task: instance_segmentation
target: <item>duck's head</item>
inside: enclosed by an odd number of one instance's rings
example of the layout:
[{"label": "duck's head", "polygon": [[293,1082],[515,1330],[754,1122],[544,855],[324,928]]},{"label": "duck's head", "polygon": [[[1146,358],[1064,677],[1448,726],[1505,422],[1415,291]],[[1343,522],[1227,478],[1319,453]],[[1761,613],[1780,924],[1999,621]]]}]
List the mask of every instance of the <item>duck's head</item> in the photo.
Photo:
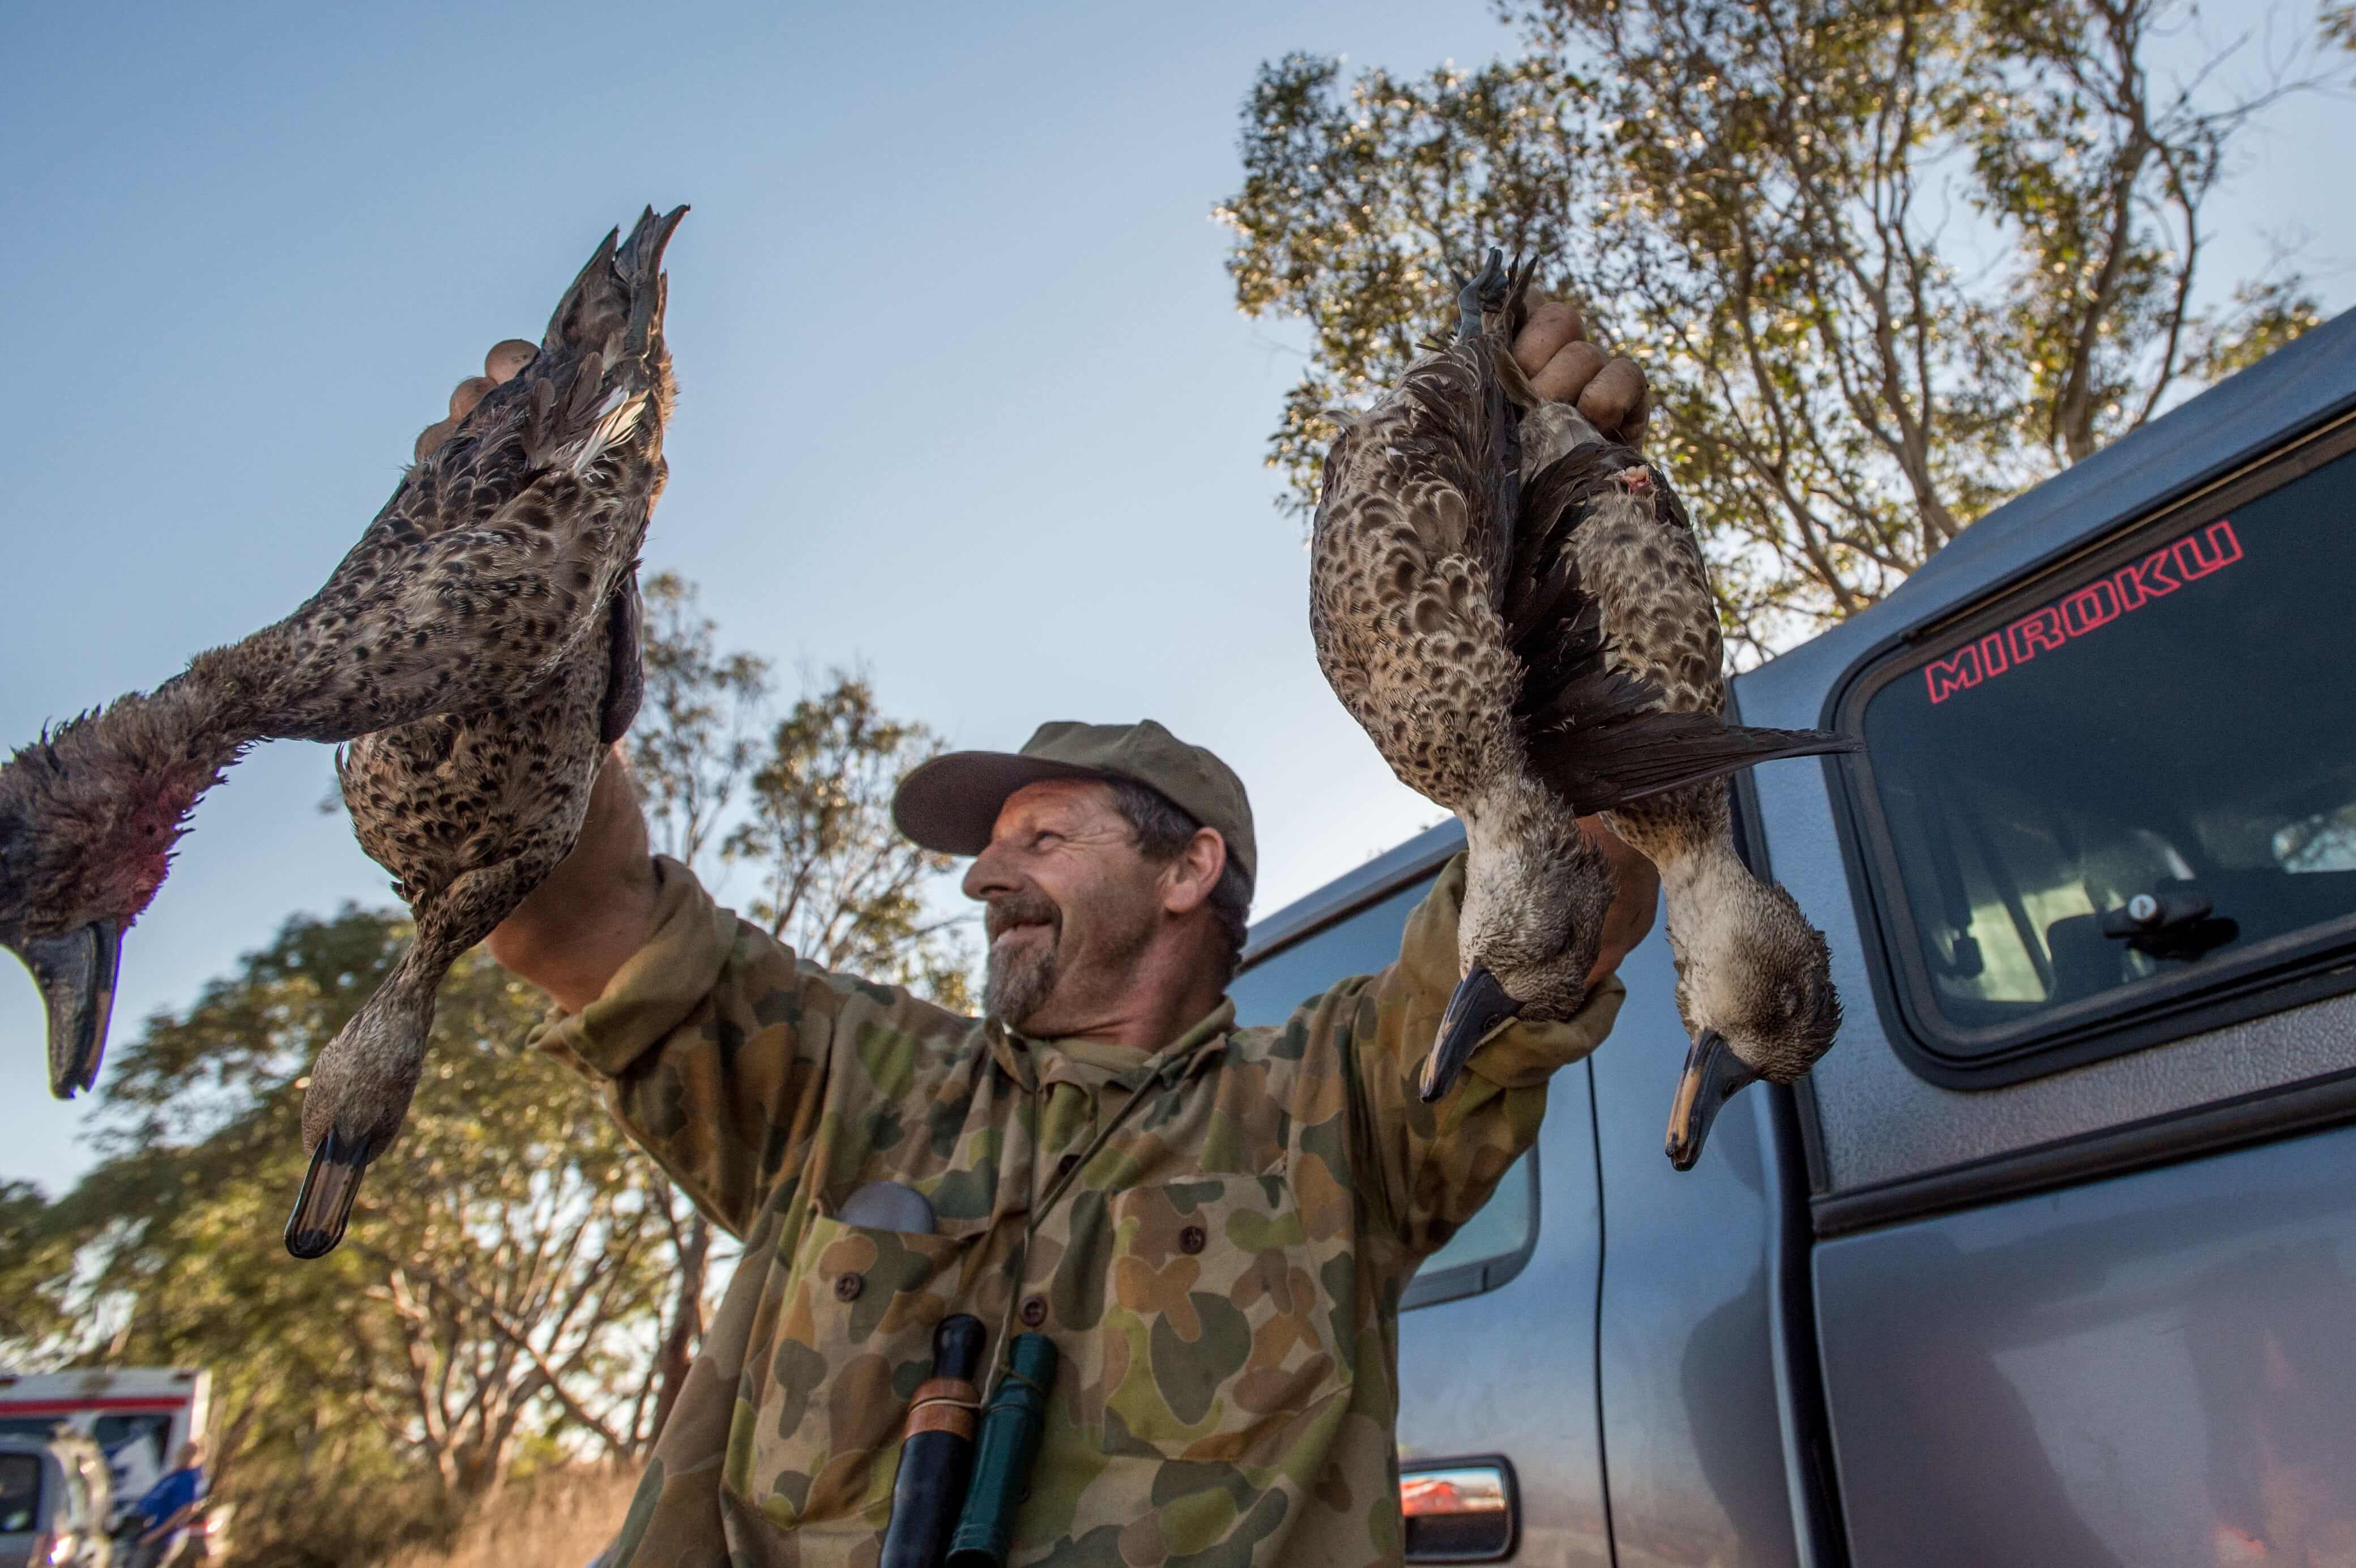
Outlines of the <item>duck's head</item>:
[{"label": "duck's head", "polygon": [[1452,1086],[1477,1047],[1512,1021],[1547,1022],[1569,1017],[1582,1005],[1613,891],[1610,869],[1601,852],[1580,834],[1570,813],[1540,786],[1530,785],[1531,797],[1501,809],[1497,800],[1464,813],[1470,850],[1457,935],[1461,979],[1446,1008],[1418,1089],[1425,1102],[1438,1101]]},{"label": "duck's head", "polygon": [[1829,947],[1784,889],[1742,878],[1721,884],[1720,896],[1698,911],[1681,933],[1673,914],[1672,933],[1680,938],[1678,1002],[1694,1040],[1673,1104],[1665,1152],[1680,1171],[1695,1165],[1716,1115],[1732,1095],[1754,1081],[1793,1083],[1830,1049],[1841,1023],[1841,1006],[1830,975]]},{"label": "duck's head", "polygon": [[66,1099],[94,1083],[110,1020],[123,933],[148,905],[167,873],[171,851],[198,797],[218,774],[208,763],[183,763],[109,743],[122,703],[103,716],[84,715],[17,752],[0,771],[0,943],[21,958],[40,988],[46,1007],[52,1093]]},{"label": "duck's head", "polygon": [[314,1062],[303,1105],[303,1134],[312,1158],[284,1231],[285,1246],[295,1258],[316,1259],[334,1250],[343,1236],[367,1167],[392,1145],[402,1129],[420,1079],[433,1019],[434,985],[404,966],[354,1015]]}]

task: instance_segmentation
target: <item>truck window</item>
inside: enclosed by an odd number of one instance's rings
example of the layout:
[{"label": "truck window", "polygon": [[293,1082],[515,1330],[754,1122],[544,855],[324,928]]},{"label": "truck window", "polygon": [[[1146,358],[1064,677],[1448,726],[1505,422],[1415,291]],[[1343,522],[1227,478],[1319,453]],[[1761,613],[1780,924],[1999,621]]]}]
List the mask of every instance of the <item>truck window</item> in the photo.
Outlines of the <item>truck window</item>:
[{"label": "truck window", "polygon": [[[1378,971],[1396,960],[1407,917],[1430,891],[1434,877],[1427,877],[1371,903],[1249,965],[1228,987],[1240,1026],[1282,1025],[1299,1006],[1347,978]],[[1537,1216],[1535,1148],[1507,1170],[1493,1198],[1449,1243],[1425,1261],[1402,1299],[1402,1310],[1494,1287],[1509,1279],[1535,1244]]]},{"label": "truck window", "polygon": [[123,1462],[125,1445],[135,1442],[145,1445],[139,1458],[158,1476],[164,1471],[170,1455],[173,1417],[167,1413],[103,1413],[95,1420],[93,1435],[100,1445],[118,1464]]},{"label": "truck window", "polygon": [[2071,1040],[2345,944],[2356,932],[2356,685],[2346,675],[2356,664],[2356,536],[2348,526],[2356,453],[2265,488],[2264,478],[2136,531],[1962,627],[1927,657],[1912,653],[1876,678],[1862,711],[1873,826],[1882,838],[1875,891],[1913,1031],[1934,1055],[1959,1063],[2018,1059],[2065,1036]]},{"label": "truck window", "polygon": [[41,1466],[38,1457],[31,1454],[0,1454],[0,1535],[28,1533],[37,1528],[40,1487]]}]

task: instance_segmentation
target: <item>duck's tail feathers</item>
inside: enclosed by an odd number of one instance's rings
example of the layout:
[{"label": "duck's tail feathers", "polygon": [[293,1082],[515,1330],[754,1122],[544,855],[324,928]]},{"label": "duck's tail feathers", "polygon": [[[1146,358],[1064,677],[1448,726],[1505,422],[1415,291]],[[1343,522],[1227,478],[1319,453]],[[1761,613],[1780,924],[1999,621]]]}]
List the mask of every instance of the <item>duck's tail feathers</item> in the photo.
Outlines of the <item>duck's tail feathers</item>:
[{"label": "duck's tail feathers", "polygon": [[638,431],[651,404],[658,421],[667,414],[670,394],[669,363],[661,331],[667,283],[661,270],[661,256],[686,208],[680,207],[659,218],[647,208],[626,240],[610,230],[552,315],[540,356],[525,369],[523,379],[529,382],[526,443],[535,468],[558,467],[584,475],[604,453]]},{"label": "duck's tail feathers", "polygon": [[1822,731],[1731,726],[1711,714],[1655,710],[1596,726],[1568,724],[1535,731],[1528,738],[1528,750],[1537,771],[1572,802],[1580,816],[1611,809],[1659,792],[1717,778],[1764,762],[1791,757],[1855,752],[1859,744],[1850,738]]},{"label": "duck's tail feathers", "polygon": [[689,208],[682,205],[659,217],[647,208],[626,240],[611,229],[556,306],[542,343],[543,354],[597,352],[610,362],[641,357],[659,343],[666,289],[660,265],[669,238]]}]

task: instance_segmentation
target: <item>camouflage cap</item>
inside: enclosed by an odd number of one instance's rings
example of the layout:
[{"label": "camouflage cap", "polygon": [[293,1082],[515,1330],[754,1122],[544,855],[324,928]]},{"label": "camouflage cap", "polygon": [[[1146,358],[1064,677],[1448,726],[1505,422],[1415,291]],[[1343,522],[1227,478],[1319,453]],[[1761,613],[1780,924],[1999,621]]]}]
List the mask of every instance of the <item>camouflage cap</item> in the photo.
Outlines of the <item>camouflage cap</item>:
[{"label": "camouflage cap", "polygon": [[922,847],[956,855],[975,856],[987,847],[1000,810],[1009,796],[1028,784],[1054,778],[1127,779],[1154,789],[1205,826],[1217,829],[1248,884],[1256,877],[1256,848],[1249,801],[1240,779],[1210,751],[1182,742],[1153,720],[1129,725],[1093,725],[1062,720],[1043,725],[1019,752],[953,752],[922,764],[904,779],[894,799],[893,816],[901,832]]}]

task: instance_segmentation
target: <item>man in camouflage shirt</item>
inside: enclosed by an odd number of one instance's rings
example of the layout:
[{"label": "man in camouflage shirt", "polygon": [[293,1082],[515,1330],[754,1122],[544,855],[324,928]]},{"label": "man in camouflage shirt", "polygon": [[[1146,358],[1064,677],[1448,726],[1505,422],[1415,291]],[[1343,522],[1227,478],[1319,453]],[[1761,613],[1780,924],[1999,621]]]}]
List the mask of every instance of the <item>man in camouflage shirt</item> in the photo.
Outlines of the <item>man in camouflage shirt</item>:
[{"label": "man in camouflage shirt", "polygon": [[[990,1327],[989,1363],[1012,1332],[1049,1335],[1063,1361],[1013,1541],[1015,1563],[1383,1564],[1401,1558],[1395,1446],[1398,1301],[1419,1264],[1475,1213],[1537,1132],[1549,1076],[1601,1042],[1624,993],[1610,972],[1652,921],[1651,868],[1591,824],[1621,881],[1589,1002],[1569,1021],[1505,1029],[1440,1103],[1422,1104],[1414,1082],[1460,972],[1455,938],[1464,866],[1453,861],[1409,919],[1397,963],[1304,1001],[1282,1028],[1237,1029],[1224,990],[1238,955],[1257,857],[1246,793],[1224,763],[1153,725],[1046,725],[1019,754],[958,752],[919,768],[902,786],[894,818],[920,844],[975,857],[964,890],[989,909],[985,1019],[959,1018],[900,989],[822,971],[714,902],[681,864],[654,858],[618,761],[601,777],[575,851],[491,940],[493,955],[559,1003],[535,1042],[596,1078],[623,1125],[745,1250],[608,1562],[645,1568],[874,1563],[889,1515],[901,1432],[943,1317],[968,1312]],[[1608,367],[1554,306],[1537,315],[1515,352],[1609,428],[1642,428],[1642,378],[1615,411]],[[842,1213],[854,1194],[911,1190],[931,1210],[929,1229],[884,1228]]]}]

